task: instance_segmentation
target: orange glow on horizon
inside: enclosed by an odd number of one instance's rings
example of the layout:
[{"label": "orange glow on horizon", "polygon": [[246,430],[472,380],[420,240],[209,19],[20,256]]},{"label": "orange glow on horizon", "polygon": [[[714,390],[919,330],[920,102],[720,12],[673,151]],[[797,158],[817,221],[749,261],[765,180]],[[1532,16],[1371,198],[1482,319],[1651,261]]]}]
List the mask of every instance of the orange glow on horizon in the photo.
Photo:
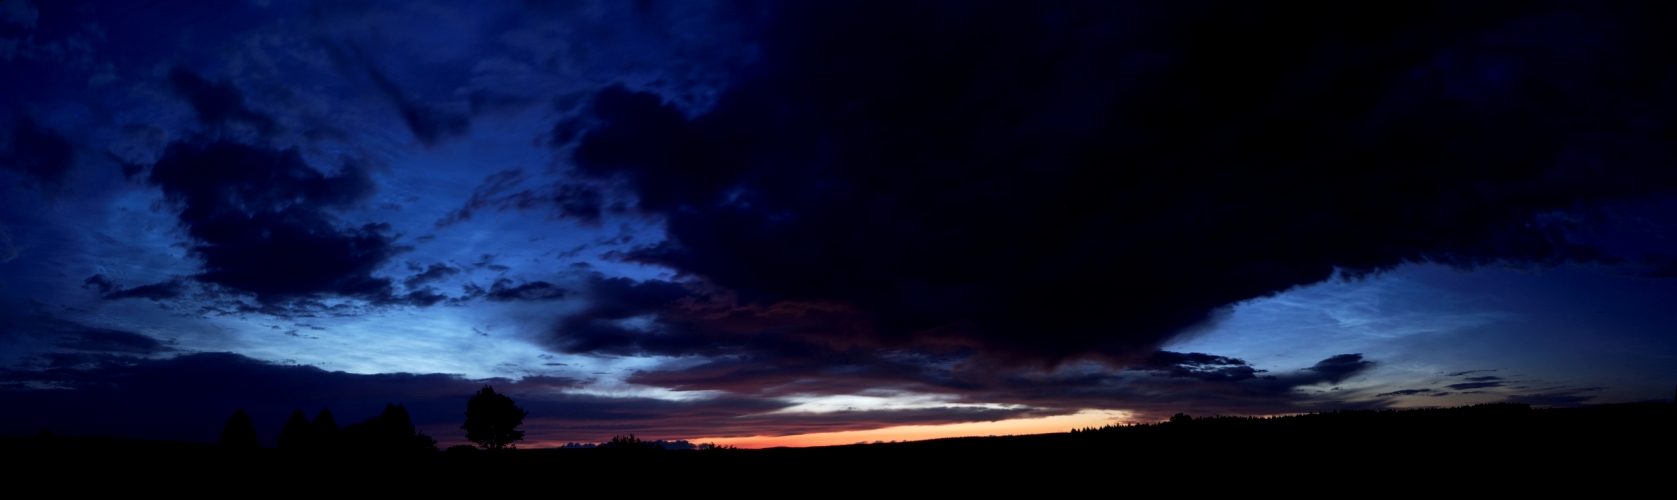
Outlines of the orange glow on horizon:
[{"label": "orange glow on horizon", "polygon": [[936,425],[907,425],[860,431],[849,431],[782,436],[724,437],[705,437],[689,440],[693,443],[712,443],[750,449],[780,447],[801,447],[845,445],[878,441],[914,441],[940,438],[982,436],[1024,435],[1066,432],[1074,428],[1097,427],[1128,423],[1128,414],[1120,411],[1098,410],[1084,410],[1074,414],[1035,418],[1006,420],[991,422],[976,422]]}]

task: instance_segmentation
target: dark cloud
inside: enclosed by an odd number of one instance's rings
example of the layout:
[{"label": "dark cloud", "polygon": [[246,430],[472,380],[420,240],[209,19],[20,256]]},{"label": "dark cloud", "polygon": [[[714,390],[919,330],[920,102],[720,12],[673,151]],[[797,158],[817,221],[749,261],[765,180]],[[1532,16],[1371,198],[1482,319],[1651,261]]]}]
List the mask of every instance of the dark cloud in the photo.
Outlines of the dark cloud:
[{"label": "dark cloud", "polygon": [[701,364],[676,369],[639,371],[627,379],[633,383],[686,391],[711,390],[762,397],[857,394],[863,390],[944,395],[958,402],[1013,404],[1064,412],[1082,409],[1122,409],[1147,418],[1163,418],[1180,411],[1227,414],[1269,414],[1299,412],[1318,407],[1380,406],[1380,401],[1348,401],[1324,399],[1299,390],[1307,386],[1339,382],[1373,365],[1357,357],[1324,360],[1316,366],[1335,366],[1335,370],[1310,369],[1249,377],[1227,376],[1215,370],[1178,370],[1182,365],[1228,367],[1232,358],[1193,353],[1172,353],[1159,357],[1202,361],[1160,365],[1155,377],[1144,370],[1109,371],[1086,365],[1068,371],[1045,372],[963,364],[960,357],[934,357],[881,354],[865,349],[807,349],[797,352],[783,347],[780,351],[718,357]]},{"label": "dark cloud", "polygon": [[132,180],[140,179],[140,175],[144,172],[146,166],[139,164],[126,161],[112,156],[113,161],[117,162],[125,179]]},{"label": "dark cloud", "polygon": [[[551,338],[556,347],[563,352],[626,355],[672,355],[695,354],[706,341],[699,337],[700,332],[691,332],[680,326],[689,315],[684,311],[668,307],[679,300],[693,297],[693,292],[679,283],[657,280],[636,281],[628,278],[608,278],[595,273],[586,280],[584,300],[589,304],[582,310],[561,319]],[[647,320],[637,328],[626,325],[625,321],[639,317]],[[726,347],[716,346],[708,351],[713,354]],[[738,345],[738,338],[728,344]]]},{"label": "dark cloud", "polygon": [[1496,387],[1500,387],[1504,386],[1504,382],[1471,382],[1467,383],[1462,383],[1447,385],[1446,388],[1453,390],[1460,391],[1472,389],[1479,389]]},{"label": "dark cloud", "polygon": [[18,120],[8,137],[9,149],[0,154],[0,169],[15,171],[23,176],[23,186],[50,195],[58,193],[68,172],[75,165],[76,153],[74,145],[59,133],[38,125],[31,119],[26,117]]},{"label": "dark cloud", "polygon": [[1631,275],[1642,278],[1659,279],[1666,279],[1677,278],[1677,257],[1661,255],[1645,256],[1640,263],[1642,269],[1632,272]]},{"label": "dark cloud", "polygon": [[1588,387],[1575,389],[1565,388],[1548,392],[1507,396],[1505,401],[1510,403],[1527,404],[1540,407],[1568,407],[1583,406],[1596,397],[1585,393],[1603,390],[1599,387]]},{"label": "dark cloud", "polygon": [[65,323],[53,332],[56,346],[68,349],[101,353],[113,353],[143,355],[164,353],[175,350],[157,339],[137,333],[119,330],[84,326],[71,323]]},{"label": "dark cloud", "polygon": [[[328,407],[342,422],[376,414],[387,402],[404,404],[419,429],[445,441],[462,442],[458,428],[466,399],[487,383],[531,413],[523,427],[529,440],[594,442],[627,433],[669,439],[725,436],[782,435],[872,429],[895,425],[927,425],[1048,416],[1054,411],[957,406],[879,411],[845,411],[825,413],[775,412],[790,407],[790,403],[763,399],[731,397],[683,401],[562,394],[557,391],[575,387],[577,380],[551,377],[526,377],[517,381],[501,379],[471,380],[452,375],[396,373],[368,375],[326,371],[315,367],[268,363],[229,353],[198,353],[163,359],[83,355],[56,356],[48,369],[34,371],[0,370],[0,398],[0,435],[30,435],[46,427],[61,435],[92,435],[213,442],[230,412],[243,407],[252,418],[265,445],[273,442],[285,416],[298,407],[312,412]],[[44,390],[21,388],[34,384],[58,387]]]},{"label": "dark cloud", "polygon": [[[1223,306],[1328,279],[1339,269],[1355,276],[1421,261],[1467,267],[1497,263],[1549,265],[1569,260],[1614,260],[1570,239],[1571,222],[1542,215],[1677,189],[1671,134],[1655,117],[1677,109],[1677,95],[1662,87],[1673,50],[1669,11],[1648,5],[1618,11],[1589,4],[1498,6],[1432,2],[1295,6],[981,2],[943,3],[801,2],[775,6],[759,64],[706,111],[691,115],[651,94],[612,87],[597,94],[586,116],[555,125],[555,137],[584,129],[572,156],[579,173],[624,185],[640,210],[667,220],[667,242],[626,253],[628,260],[665,266],[735,293],[742,303],[826,303],[847,306],[872,323],[882,346],[901,350],[953,344],[1009,362],[1057,362],[1089,356],[1138,363],[1179,332],[1211,320]],[[621,350],[625,343],[569,343]]]},{"label": "dark cloud", "polygon": [[1322,381],[1334,383],[1340,382],[1359,372],[1366,370],[1372,366],[1375,362],[1362,359],[1362,354],[1341,354],[1323,360],[1306,370],[1314,373],[1320,377]]},{"label": "dark cloud", "polygon": [[[169,343],[146,335],[126,330],[93,326],[65,319],[38,310],[31,314],[3,314],[7,327],[0,330],[0,341],[15,345],[35,345],[45,355],[49,354],[65,356],[56,363],[70,362],[76,359],[102,359],[106,356],[116,355],[131,356],[146,356],[168,353],[175,350]],[[61,350],[76,351],[72,353],[66,353]]]},{"label": "dark cloud", "polygon": [[1382,397],[1405,396],[1421,394],[1425,394],[1431,396],[1435,396],[1438,394],[1428,394],[1435,392],[1431,389],[1424,388],[1422,389],[1408,389],[1376,394],[1376,397]]},{"label": "dark cloud", "polygon": [[1494,372],[1499,370],[1491,369],[1482,369],[1480,370],[1470,370],[1466,371],[1454,372],[1446,374],[1448,376],[1454,377],[1461,376],[1474,373],[1487,372]]},{"label": "dark cloud", "polygon": [[102,274],[95,274],[85,279],[83,283],[83,287],[94,287],[102,294],[122,289],[121,285]]},{"label": "dark cloud", "polygon": [[559,218],[573,219],[586,224],[597,224],[606,206],[605,196],[596,187],[586,184],[570,182],[557,182],[535,189],[519,189],[529,178],[520,168],[490,174],[462,207],[451,212],[436,222],[436,227],[444,227],[470,220],[477,211],[487,209],[504,210],[547,210]]},{"label": "dark cloud", "polygon": [[424,145],[433,146],[447,139],[463,135],[469,130],[470,122],[466,115],[454,112],[416,100],[407,95],[382,72],[368,65],[367,71],[375,85],[388,100],[399,109],[403,119],[412,133]]},{"label": "dark cloud", "polygon": [[[213,442],[222,423],[235,408],[245,408],[254,419],[265,442],[271,444],[282,418],[293,409],[329,407],[344,420],[353,421],[363,415],[372,415],[387,402],[403,403],[419,417],[415,403],[433,418],[440,415],[442,398],[461,405],[478,385],[454,376],[405,374],[358,375],[325,371],[314,367],[277,365],[227,353],[202,353],[155,360],[133,358],[91,363],[59,363],[65,367],[36,371],[0,371],[0,380],[59,386],[56,390],[0,390],[1,406],[11,409],[30,408],[28,412],[7,410],[0,433],[17,436],[31,428],[49,428],[66,435],[99,433],[112,436]],[[460,411],[451,404],[448,409],[451,414]]]},{"label": "dark cloud", "polygon": [[[1241,359],[1202,353],[1158,352],[1126,369],[1089,363],[1067,365],[1054,370],[994,363],[992,358],[979,357],[956,336],[943,345],[923,345],[917,350],[889,349],[866,313],[841,304],[780,302],[773,305],[739,304],[724,292],[704,288],[703,284],[593,276],[575,296],[585,307],[558,320],[549,346],[563,352],[614,355],[694,356],[697,362],[679,369],[647,370],[630,375],[629,382],[681,391],[713,391],[772,398],[799,395],[837,395],[879,391],[949,395],[968,402],[1008,403],[1071,411],[1084,407],[1153,412],[1168,416],[1184,405],[1232,413],[1240,411],[1265,414],[1299,411],[1317,399],[1298,390],[1306,386],[1340,383],[1375,365],[1358,354],[1336,355],[1305,369],[1283,373],[1256,369]],[[1160,393],[1176,396],[1158,400]]]},{"label": "dark cloud", "polygon": [[204,269],[195,279],[252,294],[266,302],[320,294],[381,299],[390,296],[391,280],[370,275],[374,269],[405,249],[390,236],[388,223],[342,224],[332,212],[365,199],[374,189],[369,174],[353,162],[346,163],[337,174],[328,175],[307,165],[296,150],[277,151],[228,142],[214,142],[206,144],[173,143],[152,169],[149,181],[160,187],[177,210],[180,223],[192,239],[191,253],[203,262]]},{"label": "dark cloud", "polygon": [[448,277],[459,273],[460,269],[440,263],[434,263],[427,267],[423,271],[404,280],[404,284],[410,288],[412,288]]},{"label": "dark cloud", "polygon": [[96,274],[84,280],[83,286],[96,288],[102,295],[102,300],[116,300],[132,298],[142,298],[158,301],[178,298],[186,292],[186,283],[179,279],[173,279],[168,281],[126,289],[120,284],[101,274]]},{"label": "dark cloud", "polygon": [[168,300],[178,298],[185,294],[187,288],[186,283],[178,279],[135,287],[105,294],[101,299],[108,300],[116,300],[134,298],[141,298],[156,301]]},{"label": "dark cloud", "polygon": [[201,123],[210,126],[225,126],[237,123],[250,126],[264,136],[275,134],[278,128],[273,117],[251,110],[248,106],[242,92],[229,81],[213,82],[182,66],[176,66],[169,71],[168,79],[174,90],[182,95],[194,109]]},{"label": "dark cloud", "polygon": [[1466,377],[1464,380],[1471,382],[1483,382],[1490,381],[1503,380],[1503,377],[1493,376],[1478,376],[1476,377]]},{"label": "dark cloud", "polygon": [[1265,370],[1256,370],[1240,359],[1199,353],[1180,353],[1168,351],[1158,351],[1144,362],[1131,368],[1156,372],[1160,374],[1176,377],[1191,377],[1203,380],[1222,380],[1235,381],[1253,378]]},{"label": "dark cloud", "polygon": [[415,290],[400,296],[388,302],[392,304],[403,304],[412,305],[420,307],[428,307],[450,299],[451,298],[442,294],[432,287],[426,287],[422,289]]},{"label": "dark cloud", "polygon": [[496,301],[536,301],[555,300],[565,297],[567,290],[543,281],[537,281],[514,285],[511,280],[503,278],[493,283],[491,287],[484,296],[487,300]]}]

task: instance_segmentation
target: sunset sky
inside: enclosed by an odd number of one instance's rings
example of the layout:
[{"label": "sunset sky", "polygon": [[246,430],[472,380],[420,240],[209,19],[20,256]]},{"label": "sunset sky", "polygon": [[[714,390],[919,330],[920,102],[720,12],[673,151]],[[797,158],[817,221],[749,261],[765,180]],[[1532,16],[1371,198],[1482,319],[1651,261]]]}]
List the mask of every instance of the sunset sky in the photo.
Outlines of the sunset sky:
[{"label": "sunset sky", "polygon": [[1048,432],[1188,414],[1254,415],[1515,402],[1547,407],[1671,399],[1677,372],[1677,31],[1677,7],[1663,2],[1425,2],[1269,7],[1250,2],[716,1],[1,1],[0,6],[0,425],[0,435],[68,434],[213,442],[233,409],[247,409],[268,446],[293,408],[354,423],[398,402],[443,446],[464,443],[464,400],[488,384],[529,411],[522,448],[605,441],[616,435],[769,447]]}]

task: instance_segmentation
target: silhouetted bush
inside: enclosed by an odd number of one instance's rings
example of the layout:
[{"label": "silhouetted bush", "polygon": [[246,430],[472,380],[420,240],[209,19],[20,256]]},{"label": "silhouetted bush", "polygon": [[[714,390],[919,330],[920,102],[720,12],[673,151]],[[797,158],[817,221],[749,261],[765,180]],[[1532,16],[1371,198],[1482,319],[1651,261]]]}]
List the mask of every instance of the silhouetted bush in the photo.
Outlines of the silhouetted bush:
[{"label": "silhouetted bush", "polygon": [[609,442],[600,444],[597,449],[609,450],[616,452],[630,452],[661,451],[665,448],[657,443],[640,440],[631,433],[628,437],[618,436],[614,436]]},{"label": "silhouetted bush", "polygon": [[280,449],[291,450],[299,450],[307,448],[311,440],[311,428],[306,416],[301,409],[296,409],[287,419],[276,440],[276,444]]},{"label": "silhouetted bush", "polygon": [[221,433],[219,442],[222,446],[235,449],[258,449],[260,445],[254,426],[247,413],[242,409],[237,409],[228,420]]},{"label": "silhouetted bush", "polygon": [[443,451],[446,453],[454,454],[465,453],[474,453],[480,451],[478,447],[471,445],[463,445],[454,445]]},{"label": "silhouetted bush", "polygon": [[515,448],[513,441],[522,440],[525,432],[514,429],[522,424],[522,420],[528,413],[515,405],[511,398],[494,392],[490,386],[486,386],[468,400],[467,404],[466,419],[461,428],[467,430],[466,439],[484,448],[492,450],[507,448]]}]

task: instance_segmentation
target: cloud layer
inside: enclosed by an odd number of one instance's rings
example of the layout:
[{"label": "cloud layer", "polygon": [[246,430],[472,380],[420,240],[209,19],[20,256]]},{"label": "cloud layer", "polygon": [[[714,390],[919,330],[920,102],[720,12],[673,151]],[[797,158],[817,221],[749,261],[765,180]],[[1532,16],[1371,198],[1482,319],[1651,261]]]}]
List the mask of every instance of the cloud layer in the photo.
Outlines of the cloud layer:
[{"label": "cloud layer", "polygon": [[[1087,357],[1137,363],[1165,340],[1212,320],[1221,307],[1328,279],[1338,270],[1355,277],[1422,260],[1466,267],[1502,262],[1522,265],[1615,260],[1569,236],[1577,226],[1553,214],[1677,189],[1668,124],[1649,115],[1676,110],[1662,56],[1676,46],[1661,25],[1671,14],[1533,4],[1514,9],[1422,2],[1394,6],[1202,7],[1086,3],[812,3],[775,6],[760,65],[705,112],[692,116],[656,95],[613,86],[596,94],[586,116],[555,126],[556,141],[584,128],[572,155],[581,173],[620,184],[639,210],[667,220],[667,241],[625,254],[629,261],[667,266],[754,304],[836,304],[852,310],[882,348],[919,350],[953,346],[1005,363],[1052,363]],[[597,336],[568,323],[558,329],[561,345]],[[831,343],[851,342],[853,330],[833,328]]]}]

